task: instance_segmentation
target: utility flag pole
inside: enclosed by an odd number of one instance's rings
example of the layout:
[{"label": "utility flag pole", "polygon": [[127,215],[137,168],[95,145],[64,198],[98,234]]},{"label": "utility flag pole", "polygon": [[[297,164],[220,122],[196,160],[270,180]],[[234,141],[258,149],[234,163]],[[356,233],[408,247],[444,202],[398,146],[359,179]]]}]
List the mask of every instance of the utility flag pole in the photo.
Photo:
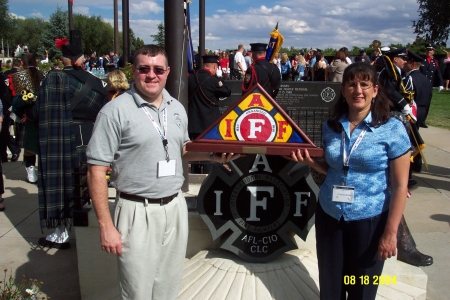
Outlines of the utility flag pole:
[{"label": "utility flag pole", "polygon": [[114,53],[117,54],[119,53],[119,39],[118,20],[118,0],[113,0],[114,2],[114,48]]},{"label": "utility flag pole", "polygon": [[73,13],[72,9],[73,5],[73,0],[68,0],[68,10],[69,26],[69,31],[72,30],[73,30]]},{"label": "utility flag pole", "polygon": [[126,66],[129,61],[130,54],[130,50],[129,29],[129,4],[128,0],[122,0],[122,20],[123,42],[123,53],[122,55],[124,68]]},{"label": "utility flag pole", "polygon": [[203,63],[202,56],[205,55],[205,26],[205,0],[200,0],[199,5],[199,41],[198,58],[199,66],[197,66],[198,70],[204,69],[203,68]]}]

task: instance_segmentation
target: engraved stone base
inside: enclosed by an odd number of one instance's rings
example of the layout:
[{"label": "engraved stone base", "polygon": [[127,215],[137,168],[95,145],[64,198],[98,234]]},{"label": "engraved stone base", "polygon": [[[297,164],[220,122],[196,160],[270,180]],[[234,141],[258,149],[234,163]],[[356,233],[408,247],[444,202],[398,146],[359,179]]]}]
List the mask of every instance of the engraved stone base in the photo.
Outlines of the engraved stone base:
[{"label": "engraved stone base", "polygon": [[281,299],[304,299],[308,300],[319,299],[317,263],[316,256],[309,251],[297,249],[286,253],[269,263],[249,263],[242,260],[232,253],[219,250],[201,251],[194,257],[186,262],[182,285],[178,299]]},{"label": "engraved stone base", "polygon": [[[190,259],[186,260],[182,286],[178,298],[183,300],[192,299],[279,299],[294,300],[301,299],[319,299],[318,269],[315,248],[315,231],[313,227],[306,242],[296,237],[296,241],[299,248],[285,253],[270,263],[248,263],[230,252],[216,248],[210,244],[207,250],[202,250]],[[404,299],[425,300],[426,296],[427,275],[420,268],[408,265],[393,258],[386,261],[382,275],[391,278],[396,275],[396,284],[380,284],[376,299],[381,300],[385,299],[394,300]],[[190,225],[196,218],[196,213],[190,213]],[[198,235],[202,233],[210,238],[207,231],[200,231],[196,230]]]}]

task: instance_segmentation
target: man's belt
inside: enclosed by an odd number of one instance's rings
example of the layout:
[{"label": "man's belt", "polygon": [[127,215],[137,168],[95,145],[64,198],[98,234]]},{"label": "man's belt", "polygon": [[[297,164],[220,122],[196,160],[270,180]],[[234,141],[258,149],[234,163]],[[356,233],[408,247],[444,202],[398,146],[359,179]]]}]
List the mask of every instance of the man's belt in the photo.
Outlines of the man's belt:
[{"label": "man's belt", "polygon": [[173,195],[161,198],[147,198],[120,192],[120,196],[119,197],[127,200],[139,202],[143,202],[147,201],[147,203],[151,203],[163,205],[170,203],[176,196],[177,198],[178,193],[173,194]]}]

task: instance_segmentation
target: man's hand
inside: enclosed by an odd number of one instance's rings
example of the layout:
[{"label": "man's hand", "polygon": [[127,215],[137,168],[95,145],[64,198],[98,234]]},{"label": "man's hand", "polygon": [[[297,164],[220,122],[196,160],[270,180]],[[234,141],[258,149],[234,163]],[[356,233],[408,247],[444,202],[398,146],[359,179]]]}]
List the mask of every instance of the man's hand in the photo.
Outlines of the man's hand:
[{"label": "man's hand", "polygon": [[240,157],[240,154],[228,153],[213,153],[212,159],[214,162],[225,163],[229,162]]},{"label": "man's hand", "polygon": [[108,253],[121,255],[122,253],[122,245],[121,236],[120,234],[114,226],[108,226],[105,228],[101,228],[100,234],[101,244],[102,250],[103,250]]}]

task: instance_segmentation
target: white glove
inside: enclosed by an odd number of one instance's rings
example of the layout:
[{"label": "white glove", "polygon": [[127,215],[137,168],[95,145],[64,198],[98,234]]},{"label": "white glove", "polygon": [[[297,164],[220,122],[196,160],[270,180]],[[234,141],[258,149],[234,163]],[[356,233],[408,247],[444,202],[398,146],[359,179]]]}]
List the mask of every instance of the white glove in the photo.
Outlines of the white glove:
[{"label": "white glove", "polygon": [[444,88],[443,86],[439,86],[438,88],[438,92],[442,91]]},{"label": "white glove", "polygon": [[406,104],[402,110],[402,113],[406,116],[410,115],[409,116],[414,120],[415,123],[417,121],[416,117],[413,115],[411,106],[408,103],[407,106]]}]

